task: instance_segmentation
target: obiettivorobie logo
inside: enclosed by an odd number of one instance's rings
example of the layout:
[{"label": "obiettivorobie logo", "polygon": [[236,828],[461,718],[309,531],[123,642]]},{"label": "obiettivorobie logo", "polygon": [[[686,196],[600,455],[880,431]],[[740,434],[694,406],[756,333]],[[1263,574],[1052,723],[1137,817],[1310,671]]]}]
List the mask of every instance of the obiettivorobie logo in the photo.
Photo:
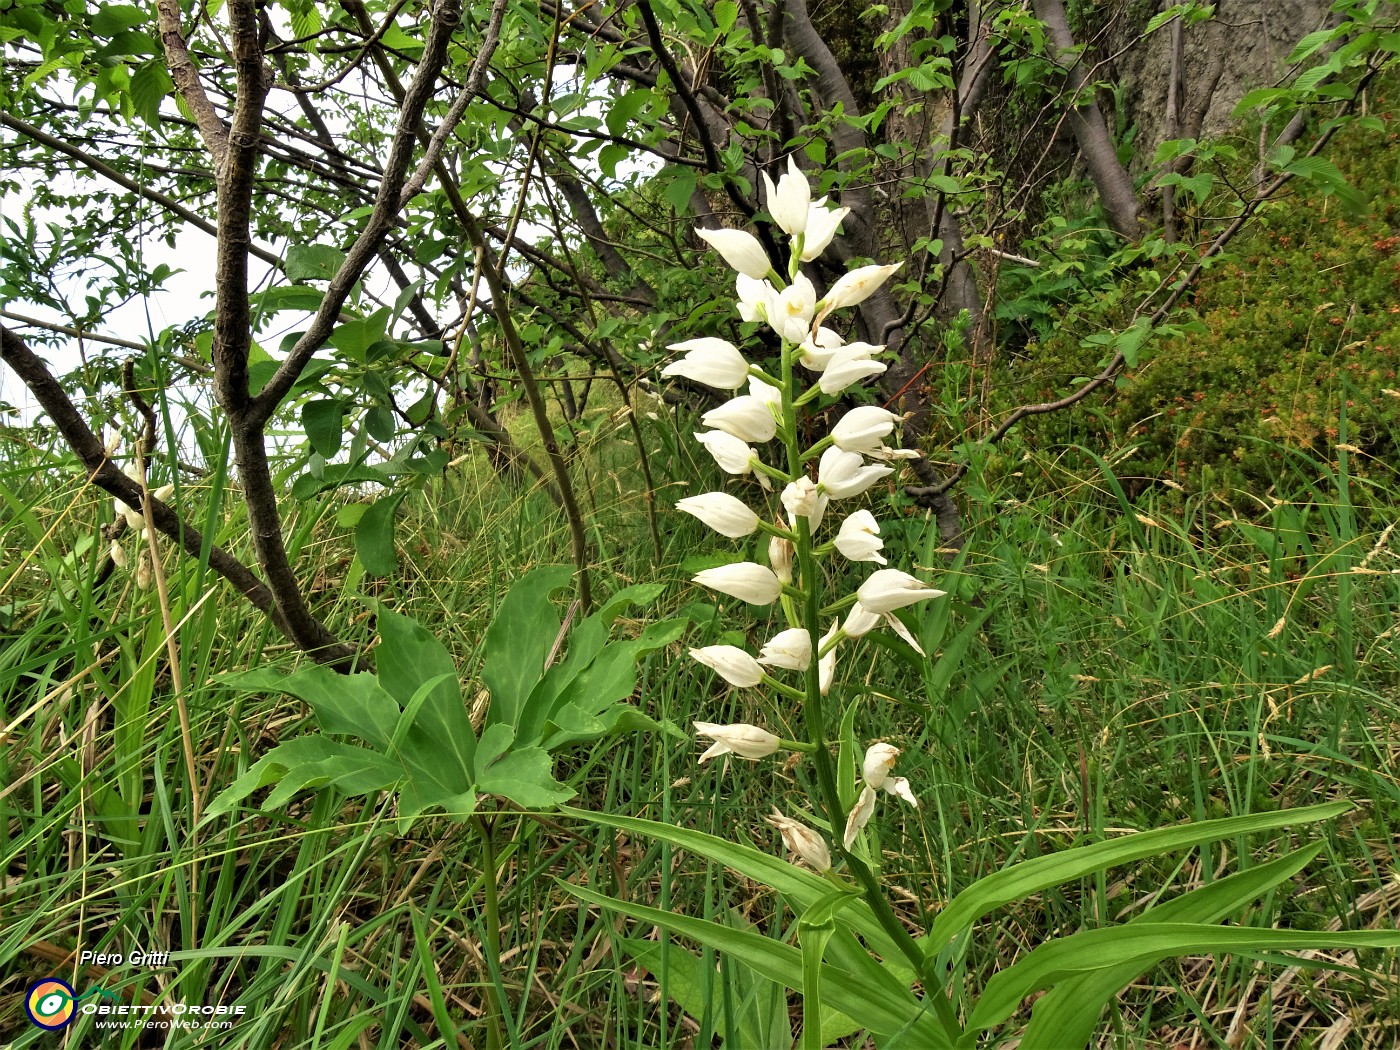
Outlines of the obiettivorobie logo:
[{"label": "obiettivorobie logo", "polygon": [[60,1031],[72,1024],[79,1014],[96,1015],[98,1028],[169,1026],[195,1028],[227,1028],[244,1015],[247,1008],[242,1005],[199,1006],[181,1002],[156,1005],[128,1003],[118,994],[96,985],[79,995],[67,981],[50,976],[28,986],[24,1001],[25,1014],[33,1025],[46,1031]]},{"label": "obiettivorobie logo", "polygon": [[67,982],[57,978],[45,978],[30,985],[26,993],[24,1005],[28,1018],[35,1026],[50,1031],[62,1030],[72,1022],[77,1013],[77,1004],[84,1000],[92,998],[119,1001],[121,997],[100,987],[91,988],[79,996]]}]

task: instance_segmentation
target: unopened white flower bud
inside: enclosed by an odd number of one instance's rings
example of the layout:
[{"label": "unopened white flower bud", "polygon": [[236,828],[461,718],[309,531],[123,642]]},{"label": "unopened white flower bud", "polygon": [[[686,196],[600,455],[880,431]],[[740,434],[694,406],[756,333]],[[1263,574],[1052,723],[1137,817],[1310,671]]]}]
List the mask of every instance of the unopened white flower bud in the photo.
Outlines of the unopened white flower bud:
[{"label": "unopened white flower bud", "polygon": [[776,435],[776,419],[766,403],[753,395],[743,395],[730,400],[720,407],[706,412],[702,417],[703,424],[723,431],[746,442],[767,442]]},{"label": "unopened white flower bud", "polygon": [[883,447],[883,439],[890,435],[899,417],[894,413],[873,405],[863,405],[850,410],[832,427],[831,436],[835,445],[844,451],[870,454]]},{"label": "unopened white flower bud", "polygon": [[873,573],[857,590],[858,601],[867,611],[875,613],[887,613],[922,600],[939,597],[946,593],[902,571],[893,569],[881,569]]},{"label": "unopened white flower bud", "polygon": [[725,260],[735,270],[751,278],[758,279],[764,278],[772,267],[759,239],[744,231],[729,229],[708,230],[696,229],[696,234],[710,244]]},{"label": "unopened white flower bud", "polygon": [[758,685],[763,676],[763,669],[750,654],[735,646],[719,645],[689,650],[689,655],[698,662],[716,671],[726,682],[737,687],[746,688]]},{"label": "unopened white flower bud", "polygon": [[725,754],[732,754],[747,760],[757,760],[775,753],[779,749],[780,738],[756,726],[745,723],[722,725],[696,721],[693,725],[697,734],[716,741],[699,759],[700,764]]},{"label": "unopened white flower bud", "polygon": [[720,492],[711,492],[681,499],[676,504],[677,509],[694,516],[711,528],[729,538],[736,539],[752,534],[758,526],[758,516],[741,500],[729,494]]},{"label": "unopened white flower bud", "polygon": [[702,571],[693,577],[694,583],[739,599],[754,605],[767,605],[776,600],[782,592],[782,583],[771,569],[751,562],[740,562]]},{"label": "unopened white flower bud", "polygon": [[735,390],[743,386],[748,377],[749,364],[733,345],[724,340],[711,337],[703,337],[671,345],[668,349],[685,351],[685,355],[681,360],[671,363],[662,370],[662,376],[678,375],[717,389]]},{"label": "unopened white flower bud", "polygon": [[775,222],[788,234],[797,235],[805,232],[810,212],[811,194],[809,182],[797,166],[793,157],[789,156],[787,173],[781,176],[775,188],[767,173],[761,173],[767,209]]}]

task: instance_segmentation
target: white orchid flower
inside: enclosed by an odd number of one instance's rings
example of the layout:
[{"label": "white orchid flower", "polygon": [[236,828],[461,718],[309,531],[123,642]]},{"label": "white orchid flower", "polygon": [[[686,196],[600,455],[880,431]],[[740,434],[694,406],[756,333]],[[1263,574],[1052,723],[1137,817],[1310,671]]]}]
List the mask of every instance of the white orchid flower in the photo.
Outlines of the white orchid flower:
[{"label": "white orchid flower", "polygon": [[826,327],[818,327],[815,332],[807,337],[801,345],[801,354],[798,359],[801,364],[810,371],[817,373],[824,371],[831,359],[843,344],[840,334]]},{"label": "white orchid flower", "polygon": [[723,431],[710,431],[694,434],[695,439],[708,450],[722,470],[732,475],[743,475],[752,472],[758,457],[757,452],[742,440]]},{"label": "white orchid flower", "polygon": [[846,452],[834,447],[823,452],[819,464],[819,487],[831,497],[839,499],[857,495],[865,491],[882,478],[894,472],[891,467],[880,465],[867,465],[859,454]]},{"label": "white orchid flower", "polygon": [[742,395],[702,415],[702,424],[721,430],[746,442],[767,442],[776,435],[776,420],[765,402],[751,395]]},{"label": "white orchid flower", "polygon": [[741,319],[746,322],[758,321],[766,319],[768,297],[773,287],[765,280],[757,280],[741,272],[736,279],[737,311]]},{"label": "white orchid flower", "polygon": [[884,565],[887,560],[879,553],[883,548],[883,541],[879,538],[880,524],[868,510],[862,508],[844,519],[834,540],[835,547],[848,560],[860,562],[873,562]]},{"label": "white orchid flower", "polygon": [[762,173],[761,178],[764,186],[767,209],[777,224],[786,233],[793,236],[805,233],[811,209],[811,194],[809,182],[797,166],[793,157],[789,156],[787,173],[781,176],[775,188],[767,173]]},{"label": "white orchid flower", "polygon": [[685,355],[681,360],[671,363],[662,370],[662,376],[679,375],[704,385],[723,390],[736,390],[745,384],[749,375],[749,364],[733,345],[722,339],[711,337],[702,337],[671,345],[667,349],[684,351]]},{"label": "white orchid flower", "polygon": [[908,644],[920,656],[926,655],[918,641],[894,612],[875,613],[864,607],[858,600],[848,614],[842,629],[849,638],[859,638],[882,623]]},{"label": "white orchid flower", "polygon": [[731,539],[737,539],[752,534],[758,526],[758,516],[741,500],[729,494],[720,492],[711,492],[680,499],[676,505],[677,509],[692,515],[714,530]]},{"label": "white orchid flower", "polygon": [[762,380],[756,376],[751,376],[748,385],[749,395],[765,404],[774,416],[775,420],[781,419],[782,413],[782,392],[780,388]]},{"label": "white orchid flower", "polygon": [[759,606],[771,604],[782,592],[782,583],[770,568],[750,562],[740,562],[701,571],[693,577],[692,582],[702,586]]},{"label": "white orchid flower", "polygon": [[728,754],[733,754],[746,760],[755,761],[773,754],[780,748],[780,737],[751,724],[739,723],[724,725],[697,721],[692,724],[697,734],[716,741],[698,760],[701,764],[713,758]]},{"label": "white orchid flower", "polygon": [[761,243],[757,238],[747,232],[731,229],[720,229],[714,230],[696,229],[696,234],[712,246],[734,270],[751,278],[760,279],[766,277],[771,268],[771,264]]},{"label": "white orchid flower", "polygon": [[883,447],[883,439],[891,434],[900,417],[894,413],[876,406],[864,405],[852,409],[843,415],[832,428],[831,436],[836,446],[844,451],[870,455]]},{"label": "white orchid flower", "polygon": [[845,274],[837,280],[823,300],[820,308],[822,319],[836,309],[857,305],[862,302],[882,286],[890,276],[902,267],[903,262],[889,265],[871,265],[860,267]]},{"label": "white orchid flower", "polygon": [[758,685],[762,680],[764,672],[755,659],[743,649],[728,645],[717,645],[689,650],[689,655],[698,662],[716,671],[726,682],[737,687],[746,688]]},{"label": "white orchid flower", "polygon": [[810,531],[814,532],[819,527],[829,501],[829,496],[820,491],[816,483],[805,475],[785,486],[780,498],[788,514],[790,524],[795,528],[798,517],[803,517],[807,519]]},{"label": "white orchid flower", "polygon": [[879,614],[891,612],[923,600],[939,597],[946,593],[900,570],[894,569],[882,569],[875,572],[861,584],[857,591],[857,597],[860,604],[866,611]]},{"label": "white orchid flower", "polygon": [[789,286],[781,291],[770,288],[766,304],[766,320],[779,337],[792,345],[801,345],[811,331],[815,305],[815,288],[804,274],[798,273]]},{"label": "white orchid flower", "polygon": [[775,807],[771,815],[764,820],[778,829],[785,845],[789,851],[796,854],[809,865],[821,873],[831,869],[831,859],[828,846],[816,832],[797,821],[785,816]]},{"label": "white orchid flower", "polygon": [[811,205],[808,214],[801,258],[801,262],[811,262],[817,259],[831,243],[841,222],[851,212],[849,207],[830,208],[827,204],[827,198],[823,197]]},{"label": "white orchid flower", "polygon": [[880,614],[869,611],[858,600],[852,607],[848,614],[842,629],[849,638],[859,638],[879,625],[881,618]]},{"label": "white orchid flower", "polygon": [[803,628],[791,628],[778,633],[763,646],[758,657],[758,662],[763,665],[797,671],[805,671],[810,664],[812,655],[811,635]]},{"label": "white orchid flower", "polygon": [[883,373],[887,367],[885,363],[872,360],[870,354],[884,348],[865,343],[853,343],[842,347],[833,354],[817,383],[821,391],[829,396],[837,396],[854,384]]}]

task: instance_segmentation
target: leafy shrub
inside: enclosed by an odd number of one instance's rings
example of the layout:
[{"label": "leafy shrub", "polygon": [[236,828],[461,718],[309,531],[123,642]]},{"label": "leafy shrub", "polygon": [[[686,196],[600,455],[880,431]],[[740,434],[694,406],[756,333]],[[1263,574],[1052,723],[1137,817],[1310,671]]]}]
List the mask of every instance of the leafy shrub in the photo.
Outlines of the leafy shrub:
[{"label": "leafy shrub", "polygon": [[[1393,478],[1400,422],[1400,177],[1400,151],[1385,97],[1374,106],[1382,124],[1346,130],[1328,153],[1370,206],[1363,214],[1349,214],[1314,183],[1291,182],[1289,193],[1263,211],[1260,226],[1245,236],[1205,275],[1191,303],[1201,323],[1188,333],[1144,347],[1142,364],[1101,401],[1033,423],[1036,444],[1082,443],[1092,447],[1139,446],[1132,461],[1140,489],[1151,479],[1166,479],[1193,488],[1207,488],[1242,505],[1277,485],[1286,448],[1331,463],[1339,442],[1360,450],[1349,463],[1355,477]],[[1030,365],[997,385],[1006,401],[1059,397],[1099,366],[1077,326],[1062,328],[1026,350]]]}]

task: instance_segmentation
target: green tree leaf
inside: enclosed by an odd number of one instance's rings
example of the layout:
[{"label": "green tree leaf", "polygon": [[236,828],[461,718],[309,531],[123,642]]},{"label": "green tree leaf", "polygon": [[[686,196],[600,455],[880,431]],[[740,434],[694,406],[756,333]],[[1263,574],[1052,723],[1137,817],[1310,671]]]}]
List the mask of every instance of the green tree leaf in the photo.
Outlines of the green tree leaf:
[{"label": "green tree leaf", "polygon": [[388,495],[375,502],[363,515],[355,528],[355,540],[356,552],[366,572],[372,576],[385,576],[393,574],[398,569],[398,560],[394,544],[394,532],[396,512],[407,492],[399,491]]}]

